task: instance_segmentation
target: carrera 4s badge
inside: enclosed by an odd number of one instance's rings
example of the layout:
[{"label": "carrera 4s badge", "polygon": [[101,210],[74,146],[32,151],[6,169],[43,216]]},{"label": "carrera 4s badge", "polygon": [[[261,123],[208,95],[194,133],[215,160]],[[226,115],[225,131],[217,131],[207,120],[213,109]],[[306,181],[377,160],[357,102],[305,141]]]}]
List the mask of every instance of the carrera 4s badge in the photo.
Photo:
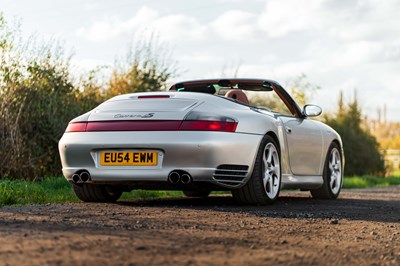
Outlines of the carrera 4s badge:
[{"label": "carrera 4s badge", "polygon": [[114,115],[114,118],[152,118],[154,115],[154,113],[148,113],[143,115],[141,114],[118,114]]}]

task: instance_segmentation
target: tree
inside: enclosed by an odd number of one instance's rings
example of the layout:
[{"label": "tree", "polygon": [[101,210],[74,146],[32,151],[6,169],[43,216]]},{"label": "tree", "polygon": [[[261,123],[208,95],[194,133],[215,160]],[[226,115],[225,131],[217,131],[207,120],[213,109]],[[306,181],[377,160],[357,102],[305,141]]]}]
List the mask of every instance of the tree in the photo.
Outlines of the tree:
[{"label": "tree", "polygon": [[288,90],[295,101],[296,101],[300,108],[306,104],[310,102],[307,102],[312,98],[312,94],[316,92],[316,91],[320,89],[320,86],[312,84],[312,83],[307,80],[307,76],[303,73],[297,77],[287,85]]},{"label": "tree", "polygon": [[76,100],[80,107],[82,113],[88,112],[97,106],[105,100],[105,92],[106,88],[104,83],[99,80],[104,80],[104,76],[102,76],[101,70],[108,67],[102,65],[102,67],[98,67],[81,76],[79,82],[76,84],[75,89]]},{"label": "tree", "polygon": [[375,137],[368,131],[362,127],[362,113],[356,96],[355,95],[354,100],[346,105],[343,99],[343,94],[341,91],[338,102],[338,111],[332,116],[325,116],[325,122],[337,131],[341,136],[343,143],[346,162],[344,175],[360,175],[371,174],[384,175],[384,162],[382,156],[379,151],[379,145]]},{"label": "tree", "polygon": [[[307,104],[310,99],[313,92],[321,88],[307,81],[307,77],[305,74],[301,74],[288,84],[286,89],[287,89],[300,108],[306,104]],[[290,111],[287,107],[282,101],[276,93],[266,92],[262,94],[258,93],[256,94],[248,93],[248,96],[252,105],[257,106],[264,106],[276,112],[291,115]]]},{"label": "tree", "polygon": [[107,66],[100,66],[81,76],[76,86],[75,90],[77,101],[83,112],[87,112],[106,100],[117,95],[129,93],[141,92],[158,91],[167,89],[167,80],[176,75],[176,66],[175,62],[169,59],[168,49],[164,44],[160,44],[153,35],[147,41],[139,42],[136,47],[130,46],[128,51],[124,58],[116,60],[111,76],[108,76],[107,71],[102,71],[110,68]]},{"label": "tree", "polygon": [[61,167],[58,152],[58,141],[63,133],[68,121],[81,112],[75,98],[74,89],[69,72],[69,58],[64,56],[62,47],[56,44],[36,46],[32,40],[25,41],[21,39],[17,30],[9,27],[0,14],[0,147],[0,178],[10,178],[33,179],[44,176],[59,175]]},{"label": "tree", "polygon": [[175,63],[170,60],[163,44],[159,44],[154,36],[153,36],[148,40],[138,44],[135,51],[131,47],[124,61],[119,60],[116,64],[106,90],[105,91],[105,98],[109,98],[120,94],[140,92],[158,91],[166,89],[166,83],[169,78],[173,77],[176,71],[175,67]]}]

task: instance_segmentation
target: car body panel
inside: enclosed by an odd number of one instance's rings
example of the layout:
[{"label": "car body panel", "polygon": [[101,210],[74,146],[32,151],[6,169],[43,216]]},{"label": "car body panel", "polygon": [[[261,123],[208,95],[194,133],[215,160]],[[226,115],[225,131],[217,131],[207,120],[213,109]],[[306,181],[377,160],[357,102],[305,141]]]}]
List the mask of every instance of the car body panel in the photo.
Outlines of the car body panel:
[{"label": "car body panel", "polygon": [[299,118],[281,116],[280,118],[284,124],[285,134],[288,150],[291,172],[296,175],[321,175],[322,172],[321,165],[323,154],[323,138],[321,129],[318,124],[311,120]]},{"label": "car body panel", "polygon": [[[186,171],[192,175],[194,181],[203,181],[214,182],[213,174],[218,166],[226,164],[245,165],[252,169],[258,147],[263,135],[213,132],[177,132],[173,131],[161,132],[89,132],[85,134],[75,133],[65,133],[59,144],[64,176],[70,181],[73,174],[82,169],[89,171],[93,182],[134,181],[167,181],[168,174],[172,171],[177,169]],[[160,165],[156,167],[101,167],[98,162],[98,152],[110,150],[152,150],[160,152]],[[243,182],[236,184],[241,185],[249,176],[252,171],[248,171]]]},{"label": "car body panel", "polygon": [[167,119],[182,120],[190,110],[201,104],[201,101],[179,97],[179,95],[163,94],[169,96],[172,98],[164,99],[144,99],[146,100],[137,99],[138,96],[134,95],[128,96],[124,99],[108,101],[98,107],[89,117],[88,121],[120,120],[134,120],[138,119],[155,120],[163,120]]}]

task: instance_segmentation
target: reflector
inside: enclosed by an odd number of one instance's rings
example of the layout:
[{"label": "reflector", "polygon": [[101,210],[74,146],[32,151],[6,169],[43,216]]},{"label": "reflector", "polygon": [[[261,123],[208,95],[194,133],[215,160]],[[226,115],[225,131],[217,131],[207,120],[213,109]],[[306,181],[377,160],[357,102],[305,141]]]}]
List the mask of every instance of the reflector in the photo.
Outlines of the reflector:
[{"label": "reflector", "polygon": [[181,123],[181,121],[177,120],[163,120],[141,121],[133,120],[131,121],[109,121],[89,122],[86,131],[90,132],[91,131],[167,131],[178,130]]}]

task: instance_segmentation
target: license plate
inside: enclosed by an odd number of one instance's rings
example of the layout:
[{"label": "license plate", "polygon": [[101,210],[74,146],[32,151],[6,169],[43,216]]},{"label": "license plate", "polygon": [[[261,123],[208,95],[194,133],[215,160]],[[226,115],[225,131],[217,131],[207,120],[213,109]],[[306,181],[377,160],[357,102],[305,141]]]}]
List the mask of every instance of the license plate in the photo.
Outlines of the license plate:
[{"label": "license plate", "polygon": [[148,151],[120,151],[116,152],[114,151],[106,151],[104,152],[100,152],[100,165],[103,166],[157,166],[158,160],[158,152]]}]

